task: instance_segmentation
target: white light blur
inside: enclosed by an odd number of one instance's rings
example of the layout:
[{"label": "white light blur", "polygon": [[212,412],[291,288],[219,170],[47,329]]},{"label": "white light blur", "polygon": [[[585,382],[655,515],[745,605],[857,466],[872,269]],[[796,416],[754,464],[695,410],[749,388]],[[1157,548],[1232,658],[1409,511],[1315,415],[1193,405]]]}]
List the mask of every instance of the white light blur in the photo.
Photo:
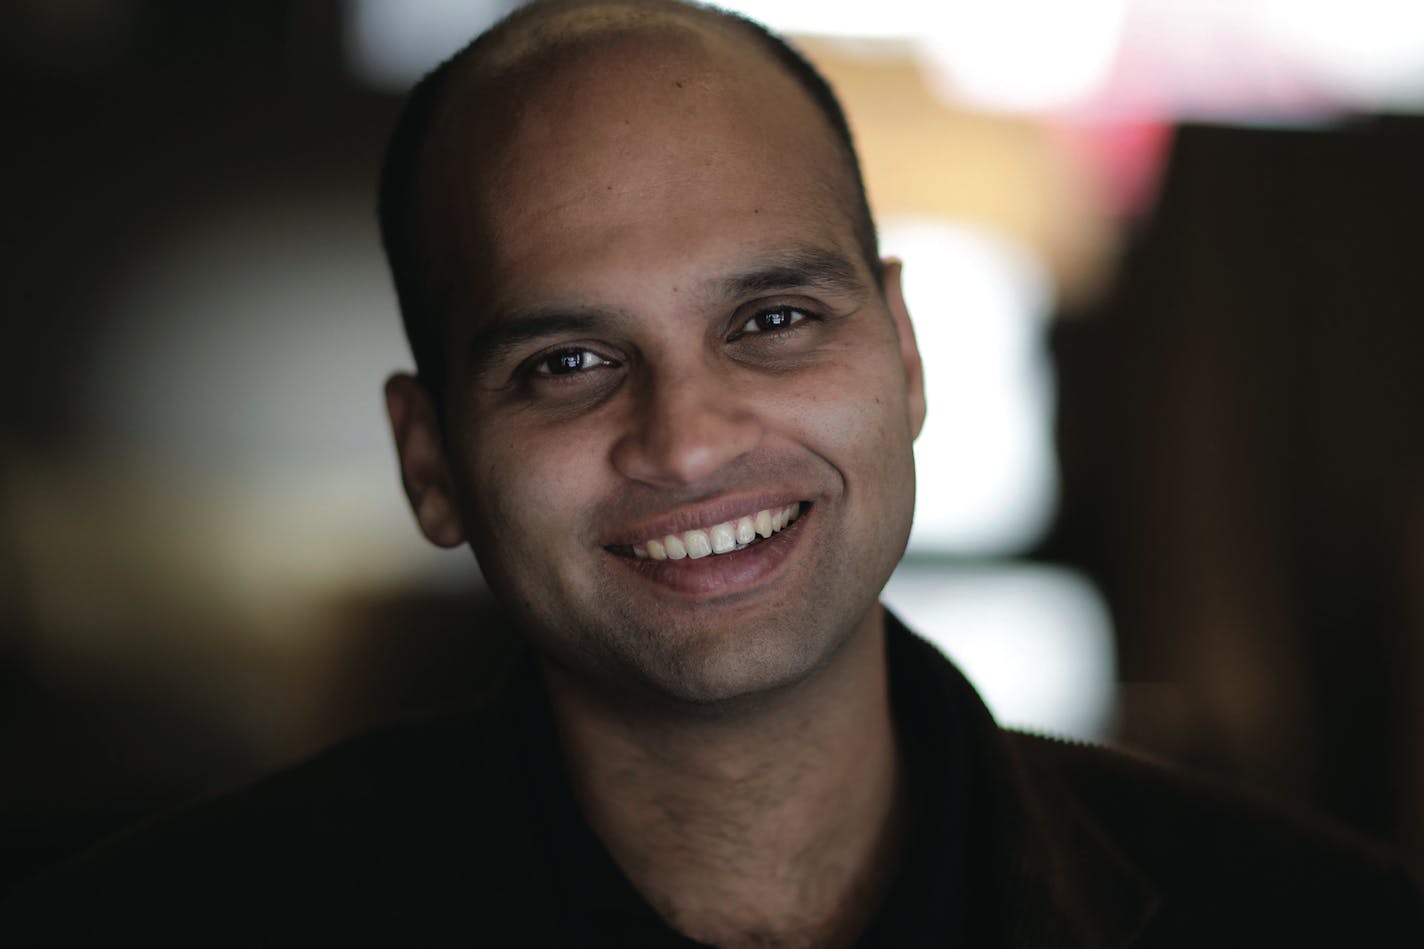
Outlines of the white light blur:
[{"label": "white light blur", "polygon": [[927,3],[922,0],[879,0],[875,3],[828,3],[823,0],[735,0],[716,5],[751,18],[779,33],[785,34],[863,39],[908,39],[929,34],[953,2]]},{"label": "white light blur", "polygon": [[1102,598],[1090,584],[1072,572],[1055,568],[1017,565],[954,569],[936,565],[905,563],[894,573],[881,598],[905,623],[955,661],[1002,725],[1090,741],[1110,737],[1114,720],[1116,667],[1111,620]]},{"label": "white light blur", "polygon": [[987,109],[1011,112],[1053,111],[1083,103],[1104,86],[1112,71],[1118,51],[1126,0],[1079,0],[1070,4],[1055,0],[997,0],[993,3],[945,3],[931,30],[921,35],[923,53],[931,78],[952,99]]},{"label": "white light blur", "polygon": [[987,555],[1019,552],[1039,538],[1050,522],[1057,500],[1057,474],[1052,436],[1053,386],[1043,335],[1050,302],[1049,279],[1041,264],[1022,248],[989,233],[947,221],[892,219],[882,222],[881,235],[884,252],[904,259],[904,288],[924,366],[928,415],[916,447],[917,499],[915,525],[910,542],[911,552]]},{"label": "white light blur", "polygon": [[364,81],[378,89],[404,90],[441,62],[455,53],[515,5],[505,0],[347,0],[344,40],[347,60],[354,72]]},{"label": "white light blur", "polygon": [[861,39],[892,39],[912,41],[923,53],[933,79],[945,85],[953,98],[988,108],[1014,111],[1058,108],[1086,97],[1103,84],[1114,61],[1125,0],[1078,0],[1072,4],[1054,0],[997,0],[993,3],[947,0],[927,4],[920,0],[882,0],[873,4],[829,4],[812,0],[741,0],[723,6],[751,17],[780,32],[797,35]]},{"label": "white light blur", "polygon": [[254,203],[214,217],[161,248],[116,287],[105,333],[93,341],[95,363],[80,408],[111,477],[126,472],[156,496],[175,495],[210,513],[205,556],[220,564],[229,582],[267,596],[277,590],[343,589],[344,585],[432,577],[456,587],[478,575],[472,557],[438,551],[419,537],[404,503],[384,417],[380,383],[393,369],[410,362],[389,280],[366,204],[313,198],[306,202]]},{"label": "white light blur", "polygon": [[807,0],[740,0],[729,6],[790,35],[837,38],[893,39],[910,43],[920,52],[933,86],[953,103],[992,111],[1076,114],[1158,120],[1192,118],[1256,120],[1374,108],[1424,109],[1424,4],[1416,0],[1076,0],[1070,4],[1051,0],[940,0],[936,3],[890,0],[869,4],[829,4]]},{"label": "white light blur", "polygon": [[1424,2],[1417,0],[1280,0],[1263,0],[1262,28],[1310,72],[1318,75],[1344,98],[1366,104],[1417,106],[1424,102]]},{"label": "white light blur", "polygon": [[[1175,118],[1254,119],[1373,108],[1418,109],[1424,106],[1424,4],[1416,0],[1034,0],[938,0],[880,0],[873,4],[826,3],[822,0],[738,0],[724,5],[789,35],[898,42],[919,52],[931,84],[954,103],[994,111],[1089,115],[1170,120]],[[384,89],[403,90],[517,4],[509,0],[346,0],[346,55],[353,71],[368,84]]]}]

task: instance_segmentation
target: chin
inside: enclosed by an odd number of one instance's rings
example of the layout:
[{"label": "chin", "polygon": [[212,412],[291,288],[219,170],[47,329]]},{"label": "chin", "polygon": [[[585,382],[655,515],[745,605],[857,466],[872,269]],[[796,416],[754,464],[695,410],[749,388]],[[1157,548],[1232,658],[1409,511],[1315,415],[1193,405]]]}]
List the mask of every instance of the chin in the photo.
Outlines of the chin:
[{"label": "chin", "polygon": [[773,698],[810,679],[833,658],[853,630],[841,630],[839,625],[804,621],[794,624],[776,621],[759,623],[755,628],[724,628],[711,635],[679,637],[682,642],[670,642],[666,636],[654,640],[661,648],[648,650],[633,658],[634,676],[665,699],[694,708],[709,709],[737,707]]}]

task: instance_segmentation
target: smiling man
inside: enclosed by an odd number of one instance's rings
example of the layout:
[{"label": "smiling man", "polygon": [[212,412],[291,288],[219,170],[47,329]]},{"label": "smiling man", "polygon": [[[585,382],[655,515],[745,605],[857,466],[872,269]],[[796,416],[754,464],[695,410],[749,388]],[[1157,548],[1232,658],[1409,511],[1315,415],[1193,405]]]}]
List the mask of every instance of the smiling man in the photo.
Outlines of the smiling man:
[{"label": "smiling man", "polygon": [[905,549],[914,502],[912,442],[924,417],[919,358],[899,288],[899,264],[881,265],[843,119],[824,110],[753,26],[668,4],[574,4],[535,8],[486,37],[423,86],[396,140],[385,183],[385,233],[421,375],[394,377],[386,388],[406,488],[424,534],[440,545],[470,544],[492,589],[535,648],[580,807],[620,868],[673,928],[706,942],[848,943],[879,907],[901,848],[907,800],[886,692],[884,617],[876,597]]},{"label": "smiling man", "polygon": [[392,141],[382,184],[381,224],[418,372],[389,379],[385,391],[405,488],[421,531],[439,546],[468,545],[528,651],[495,696],[465,717],[395,728],[113,842],[21,894],[8,913],[45,940],[135,934],[189,942],[524,946],[987,946],[1424,945],[1417,893],[1398,864],[1358,843],[1124,756],[1001,732],[956,669],[882,610],[877,596],[905,549],[915,497],[912,444],[925,416],[920,363],[894,260],[881,262],[850,136],[833,94],[804,60],[758,26],[716,11],[662,0],[586,0],[530,5],[478,39],[414,90]]},{"label": "smiling man", "polygon": [[[915,495],[910,445],[923,416],[918,355],[898,287],[898,265],[879,266],[859,224],[861,192],[836,131],[796,82],[741,25],[681,11],[591,6],[539,17],[540,33],[531,24],[445,78],[449,107],[423,130],[419,181],[387,184],[418,191],[423,239],[444,246],[439,274],[397,272],[408,319],[444,338],[440,364],[391,381],[387,393],[406,484],[423,530],[437,544],[471,543],[489,582],[559,675],[558,693],[629,692],[690,709],[769,696],[831,670],[846,650],[876,651],[882,620],[875,598],[904,550]],[[386,233],[392,247],[411,238],[390,216]],[[438,279],[439,304],[421,287]]]},{"label": "smiling man", "polygon": [[[954,669],[886,617],[877,596],[904,551],[914,505],[913,441],[925,417],[920,362],[894,261],[880,262],[851,139],[834,98],[809,66],[755,25],[704,9],[660,2],[535,4],[486,35],[416,90],[392,149],[383,190],[384,232],[419,373],[391,379],[386,390],[407,492],[423,532],[436,544],[472,546],[490,586],[533,648],[532,672],[518,688],[551,713],[552,729],[519,734],[556,750],[553,784],[566,787],[590,854],[565,868],[548,908],[579,936],[620,945],[679,944],[684,937],[719,945],[1121,945],[1140,933],[1189,942],[1232,920],[1272,920],[1259,938],[1281,938],[1291,914],[1344,934],[1386,933],[1410,910],[1404,876],[1330,851],[1258,813],[1109,757],[1028,741],[1006,742]],[[1239,849],[1210,855],[1294,868],[1276,883],[1235,886],[1219,868],[1166,898],[1132,849],[1190,879],[1206,875],[1204,855],[1170,833],[1144,844],[1154,820],[1243,837]],[[1083,812],[1119,796],[1131,807],[1156,799],[1163,810],[1112,830]],[[1378,921],[1345,923],[1373,874]],[[1078,795],[1061,793],[1065,770],[1084,783]]]}]

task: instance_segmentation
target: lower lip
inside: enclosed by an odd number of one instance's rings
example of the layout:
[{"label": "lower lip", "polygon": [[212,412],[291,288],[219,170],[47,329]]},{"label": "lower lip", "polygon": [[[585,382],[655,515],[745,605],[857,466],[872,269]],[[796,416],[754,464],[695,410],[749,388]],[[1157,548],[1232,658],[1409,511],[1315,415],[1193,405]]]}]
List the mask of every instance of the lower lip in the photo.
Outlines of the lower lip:
[{"label": "lower lip", "polygon": [[773,575],[791,554],[801,537],[803,526],[814,510],[803,503],[803,510],[797,520],[773,535],[741,550],[694,559],[660,560],[612,555],[640,576],[678,594],[699,595],[734,593],[754,587]]}]

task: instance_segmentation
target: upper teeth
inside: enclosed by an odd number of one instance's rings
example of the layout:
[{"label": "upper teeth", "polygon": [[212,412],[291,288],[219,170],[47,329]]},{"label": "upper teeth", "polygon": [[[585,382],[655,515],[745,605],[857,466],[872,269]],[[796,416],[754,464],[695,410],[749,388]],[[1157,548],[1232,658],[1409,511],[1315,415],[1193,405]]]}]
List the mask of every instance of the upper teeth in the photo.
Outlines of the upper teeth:
[{"label": "upper teeth", "polygon": [[800,512],[800,502],[794,502],[784,507],[761,510],[754,514],[711,526],[649,540],[633,546],[635,557],[659,560],[697,559],[714,554],[722,554],[743,548],[753,542],[758,536],[765,538],[782,529],[797,518]]}]

